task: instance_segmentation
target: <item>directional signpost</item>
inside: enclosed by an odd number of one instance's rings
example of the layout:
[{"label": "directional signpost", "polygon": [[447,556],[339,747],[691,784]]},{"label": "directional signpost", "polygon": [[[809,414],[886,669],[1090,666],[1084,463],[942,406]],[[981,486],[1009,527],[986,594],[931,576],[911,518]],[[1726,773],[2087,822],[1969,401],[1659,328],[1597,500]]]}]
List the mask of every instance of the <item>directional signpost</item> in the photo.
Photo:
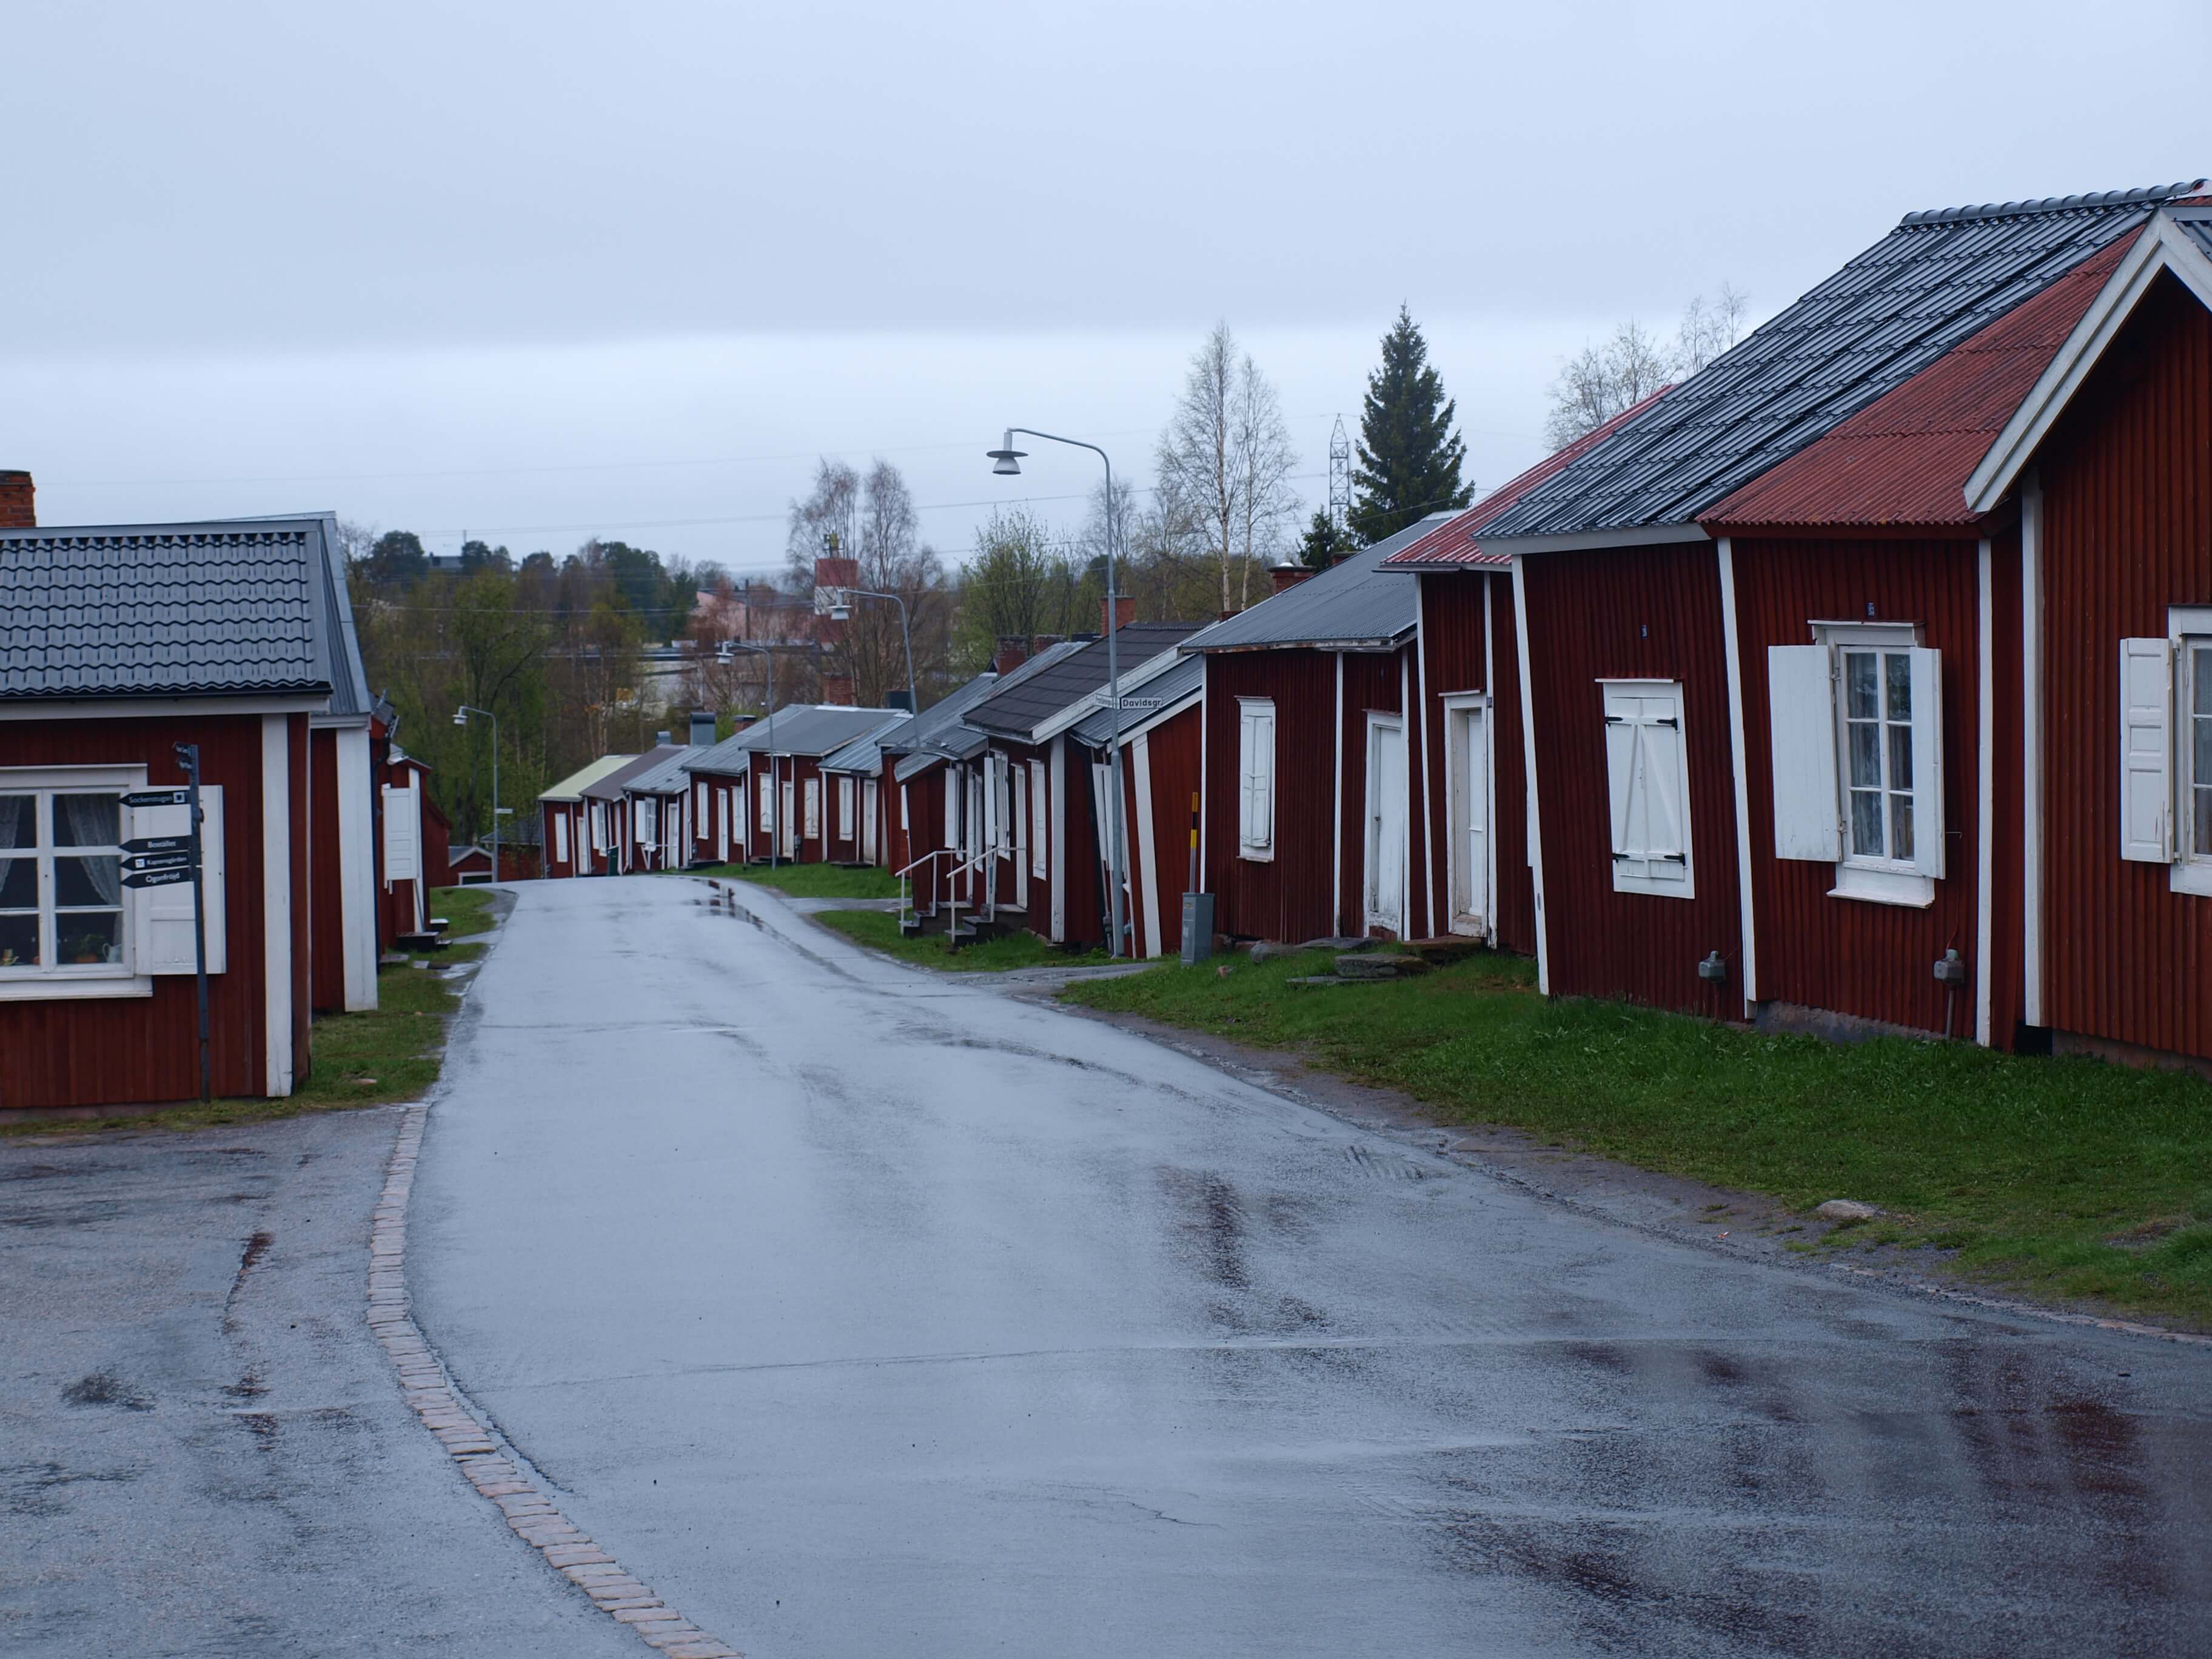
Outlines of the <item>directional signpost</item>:
[{"label": "directional signpost", "polygon": [[1118,706],[1122,711],[1137,712],[1156,712],[1165,706],[1165,699],[1124,696],[1119,699]]},{"label": "directional signpost", "polygon": [[134,890],[191,883],[193,894],[200,1096],[204,1102],[211,1098],[211,1057],[202,849],[203,812],[200,800],[198,749],[196,744],[178,744],[172,746],[188,781],[186,786],[134,792],[122,796],[122,805],[131,809],[188,806],[190,827],[188,835],[143,837],[123,842],[121,885]]}]

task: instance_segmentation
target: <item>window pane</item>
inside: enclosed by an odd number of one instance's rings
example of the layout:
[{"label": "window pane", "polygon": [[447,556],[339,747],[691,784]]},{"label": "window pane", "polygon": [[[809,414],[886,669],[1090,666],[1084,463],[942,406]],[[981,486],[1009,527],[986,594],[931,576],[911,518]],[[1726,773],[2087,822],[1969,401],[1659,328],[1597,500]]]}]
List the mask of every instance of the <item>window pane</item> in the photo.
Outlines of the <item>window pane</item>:
[{"label": "window pane", "polygon": [[119,802],[114,795],[61,794],[54,798],[54,842],[58,847],[114,847],[119,843]]},{"label": "window pane", "polygon": [[1858,855],[1878,857],[1883,856],[1881,794],[1876,790],[1854,790],[1851,795],[1852,853]]},{"label": "window pane", "polygon": [[1909,659],[1902,653],[1885,653],[1884,659],[1887,684],[1888,718],[1894,720],[1909,720],[1911,713]]},{"label": "window pane", "polygon": [[1845,657],[1849,718],[1857,720],[1879,718],[1880,712],[1877,698],[1875,657],[1872,653],[1846,653]]},{"label": "window pane", "polygon": [[1889,796],[1892,842],[1889,856],[1898,860],[1909,860],[1914,856],[1913,800],[1909,793],[1895,793]]},{"label": "window pane", "polygon": [[2191,676],[2192,687],[2194,712],[2202,714],[2212,714],[2212,647],[2197,647],[2191,650],[2192,665]]},{"label": "window pane", "polygon": [[121,962],[121,912],[116,911],[62,913],[57,918],[58,960],[61,964],[79,965]]},{"label": "window pane", "polygon": [[25,793],[0,793],[0,848],[33,848],[37,845],[36,797]]},{"label": "window pane", "polygon": [[0,968],[19,968],[40,965],[39,944],[39,918],[34,915],[0,915]]},{"label": "window pane", "polygon": [[2197,787],[2192,792],[2194,799],[2194,811],[2192,817],[2192,853],[2200,856],[2212,856],[2212,785]]},{"label": "window pane", "polygon": [[2192,744],[2192,763],[2191,781],[2212,786],[2212,716],[2192,716],[2190,720]]},{"label": "window pane", "polygon": [[1855,787],[1879,787],[1881,781],[1880,772],[1880,727],[1871,724],[1852,723],[1848,727],[1850,744],[1850,783]]},{"label": "window pane", "polygon": [[1910,791],[1913,779],[1911,732],[1910,726],[1893,726],[1887,728],[1890,767],[1889,781],[1893,788]]},{"label": "window pane", "polygon": [[119,905],[121,896],[119,858],[112,857],[58,857],[54,860],[55,902],[58,907]]},{"label": "window pane", "polygon": [[0,860],[0,909],[35,909],[37,906],[37,860],[32,857]]}]

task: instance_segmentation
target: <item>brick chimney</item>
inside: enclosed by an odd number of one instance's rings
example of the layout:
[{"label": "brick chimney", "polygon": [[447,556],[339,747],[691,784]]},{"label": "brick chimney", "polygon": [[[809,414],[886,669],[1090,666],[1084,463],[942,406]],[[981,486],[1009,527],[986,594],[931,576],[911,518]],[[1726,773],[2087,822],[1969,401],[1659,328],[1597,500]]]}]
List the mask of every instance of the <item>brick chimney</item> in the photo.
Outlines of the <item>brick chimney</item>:
[{"label": "brick chimney", "polygon": [[0,471],[0,528],[32,528],[36,526],[33,474],[24,471]]},{"label": "brick chimney", "polygon": [[999,636],[993,664],[994,672],[1001,675],[1011,673],[1028,659],[1030,653],[1029,642],[1024,636]]},{"label": "brick chimney", "polygon": [[849,674],[823,673],[821,678],[823,702],[827,704],[851,707],[855,703],[855,678]]},{"label": "brick chimney", "polygon": [[1101,637],[1135,621],[1136,601],[1133,596],[1117,595],[1112,602],[1110,611],[1108,601],[1101,599]]},{"label": "brick chimney", "polygon": [[1029,654],[1032,656],[1042,655],[1052,647],[1062,642],[1062,636],[1052,635],[1036,635],[1032,640]]},{"label": "brick chimney", "polygon": [[1271,567],[1269,572],[1274,593],[1281,593],[1316,574],[1311,568],[1288,559]]}]

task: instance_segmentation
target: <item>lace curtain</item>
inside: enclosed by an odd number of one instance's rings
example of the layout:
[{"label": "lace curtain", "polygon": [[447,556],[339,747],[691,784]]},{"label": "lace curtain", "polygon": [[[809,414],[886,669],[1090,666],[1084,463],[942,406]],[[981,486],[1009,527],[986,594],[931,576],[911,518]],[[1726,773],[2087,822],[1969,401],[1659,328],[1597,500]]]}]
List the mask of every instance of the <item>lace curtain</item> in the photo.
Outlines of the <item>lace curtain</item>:
[{"label": "lace curtain", "polygon": [[[113,797],[71,794],[56,797],[57,805],[64,808],[74,842],[79,845],[113,845],[117,833],[116,821],[120,807]],[[84,857],[82,866],[105,904],[119,905],[121,894],[119,859],[110,857]]]}]

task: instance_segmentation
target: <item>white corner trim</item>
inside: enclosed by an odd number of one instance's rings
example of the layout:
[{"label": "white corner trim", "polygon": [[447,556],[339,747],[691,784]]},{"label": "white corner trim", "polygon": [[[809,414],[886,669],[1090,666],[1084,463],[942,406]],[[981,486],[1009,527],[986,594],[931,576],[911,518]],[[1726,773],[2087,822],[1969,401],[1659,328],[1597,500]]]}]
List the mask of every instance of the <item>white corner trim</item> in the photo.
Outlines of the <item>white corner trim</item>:
[{"label": "white corner trim", "polygon": [[2212,263],[2164,212],[2159,212],[2118,265],[1968,479],[1964,491],[1967,505],[1976,512],[1989,512],[2014,484],[2034,452],[2160,272],[2170,271],[2208,307],[2212,307]]},{"label": "white corner trim", "polygon": [[[1399,908],[1401,938],[1410,936],[1413,919],[1409,907],[1413,844],[1410,797],[1413,771],[1409,752],[1403,757],[1408,798],[1403,817],[1401,881]],[[1411,743],[1417,726],[1414,711],[1409,708],[1409,694],[1413,685],[1407,657],[1401,655],[1401,690],[1400,740],[1402,747]],[[1434,936],[1432,927],[1424,937]]]},{"label": "white corner trim", "polygon": [[1409,730],[1420,747],[1420,775],[1422,782],[1421,830],[1424,853],[1425,937],[1437,937],[1437,875],[1434,843],[1434,794],[1428,724],[1431,714],[1427,688],[1425,629],[1423,626],[1425,583],[1416,573],[1415,659],[1418,670],[1419,702],[1409,720]]},{"label": "white corner trim", "polygon": [[[1050,740],[1050,783],[1051,800],[1049,902],[1049,937],[1054,944],[1066,940],[1066,902],[1065,883],[1067,842],[1066,830],[1066,741],[1064,737]],[[945,788],[949,791],[956,787],[955,769],[945,768]]]},{"label": "white corner trim", "polygon": [[1128,760],[1133,767],[1138,833],[1138,872],[1144,889],[1144,934],[1136,954],[1153,958],[1163,955],[1162,906],[1158,868],[1155,816],[1148,739],[1140,734],[1130,746]]},{"label": "white corner trim", "polygon": [[1335,652],[1335,713],[1332,739],[1334,763],[1332,836],[1332,930],[1342,928],[1341,878],[1343,868],[1343,745],[1344,653]]},{"label": "white corner trim", "polygon": [[1716,542],[1722,611],[1727,689],[1729,705],[1740,918],[1740,957],[1742,1002],[1747,1017],[1757,1001],[1757,932],[1752,872],[1747,734],[1731,538],[1723,536]]},{"label": "white corner trim", "polygon": [[368,1012],[377,1008],[374,799],[369,733],[366,726],[340,729],[336,734],[337,832],[339,842],[341,929],[344,972],[344,1006],[346,1012]]},{"label": "white corner trim", "polygon": [[1972,969],[1976,994],[1976,1042],[1987,1048],[1992,1042],[1993,1009],[1992,964],[1995,826],[1995,710],[1993,557],[1992,541],[1984,537],[1978,545],[1978,872],[1976,955]]},{"label": "white corner trim", "polygon": [[1529,639],[1531,634],[1525,584],[1524,556],[1515,555],[1511,568],[1515,603],[1516,646],[1520,689],[1529,863],[1532,877],[1537,948],[1539,991],[1545,995],[1550,993],[1550,970],[1536,746],[1534,738]]},{"label": "white corner trim", "polygon": [[2024,476],[2021,507],[2022,629],[2022,823],[2023,881],[2022,896],[2023,1022],[2033,1028],[2044,1026],[2043,864],[2043,804],[2042,635],[2043,586],[2040,570],[2041,490],[2039,478],[2032,472]]},{"label": "white corner trim", "polygon": [[270,713],[262,716],[261,818],[264,896],[264,1094],[270,1098],[288,1097],[294,1089],[293,999],[292,858],[289,716]]},{"label": "white corner trim", "polygon": [[1500,898],[1498,890],[1497,796],[1497,747],[1494,665],[1494,573],[1486,573],[1482,584],[1484,600],[1483,676],[1486,692],[1491,695],[1491,710],[1485,716],[1486,812],[1489,830],[1486,838],[1487,897],[1486,913],[1482,918],[1489,943],[1497,947]]}]

